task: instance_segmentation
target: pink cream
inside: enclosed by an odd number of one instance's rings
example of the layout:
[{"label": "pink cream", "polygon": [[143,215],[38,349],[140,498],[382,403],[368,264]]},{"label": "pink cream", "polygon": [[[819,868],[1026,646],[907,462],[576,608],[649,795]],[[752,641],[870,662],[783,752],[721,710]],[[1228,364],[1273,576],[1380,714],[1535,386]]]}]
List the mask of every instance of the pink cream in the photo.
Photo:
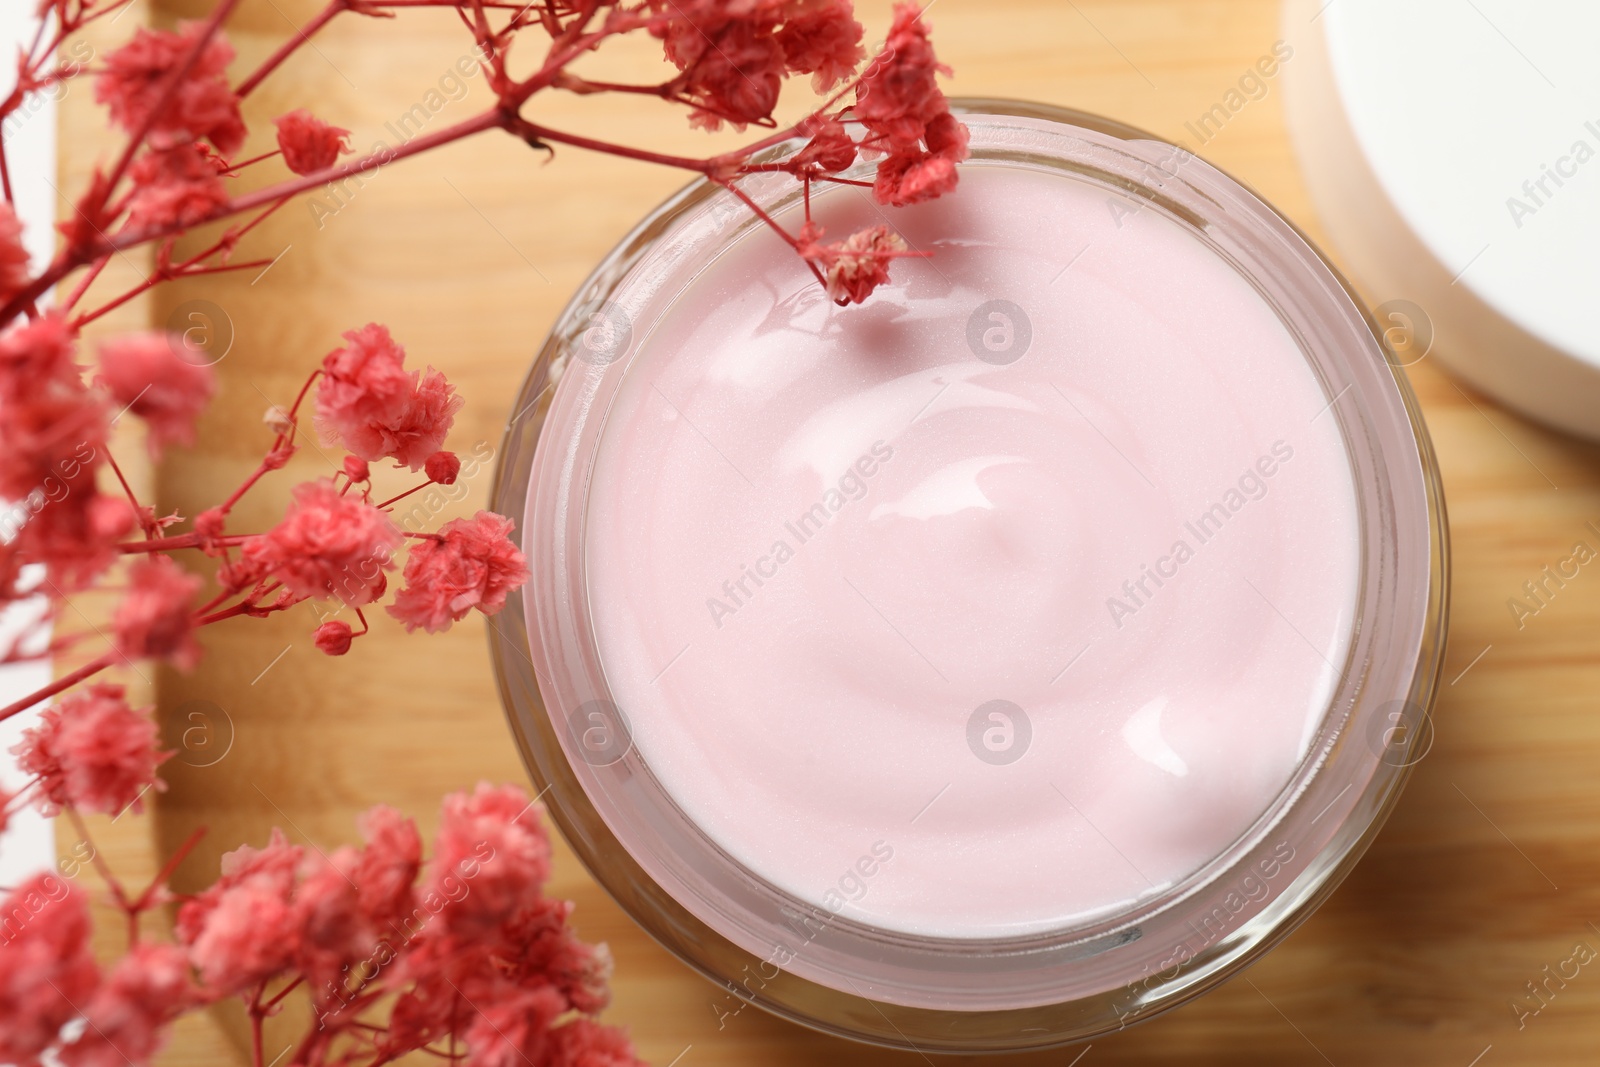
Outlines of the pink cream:
[{"label": "pink cream", "polygon": [[[862,307],[835,308],[776,237],[756,232],[710,266],[645,336],[609,413],[590,488],[587,542],[590,603],[604,672],[641,755],[682,810],[735,859],[787,892],[883,929],[965,939],[1037,932],[1113,913],[1197,870],[1251,828],[1305,755],[1346,655],[1357,586],[1357,519],[1348,458],[1325,392],[1281,322],[1251,286],[1202,242],[1154,209],[1056,174],[969,165],[956,196],[888,216],[912,246],[933,256],[896,263],[893,281]],[[882,218],[856,189],[820,195],[818,213],[835,237]]]}]

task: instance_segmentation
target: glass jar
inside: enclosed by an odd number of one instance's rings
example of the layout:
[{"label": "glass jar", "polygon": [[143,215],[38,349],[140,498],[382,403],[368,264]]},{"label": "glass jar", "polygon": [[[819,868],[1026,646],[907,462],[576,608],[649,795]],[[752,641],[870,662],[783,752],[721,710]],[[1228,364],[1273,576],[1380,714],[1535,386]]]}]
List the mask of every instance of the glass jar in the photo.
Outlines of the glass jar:
[{"label": "glass jar", "polygon": [[[613,697],[593,628],[585,536],[590,479],[611,401],[655,322],[706,266],[762,226],[752,213],[715,185],[697,180],[649,214],[598,267],[557,320],[512,408],[493,493],[495,510],[515,518],[535,577],[490,625],[503,701],[527,766],[555,822],[591,873],[648,933],[716,985],[712,1009],[728,1015],[749,1004],[826,1032],[889,1046],[956,1052],[1020,1050],[1081,1041],[1149,1018],[1210,990],[1281,941],[1328,897],[1372,841],[1432,738],[1427,723],[1444,649],[1448,554],[1438,473],[1417,405],[1395,358],[1346,283],[1297,229],[1241,184],[1180,148],[1134,129],[1081,113],[1009,101],[965,100],[954,104],[972,131],[970,167],[1023,167],[1066,175],[1140,211],[1151,210],[1181,226],[1252,285],[1295,340],[1323,390],[1344,442],[1354,489],[1359,556],[1349,650],[1304,757],[1277,795],[1239,837],[1195,871],[1113,913],[1063,927],[1003,937],[954,937],[909,933],[861,922],[785,890],[744,865],[693,821],[656,776]],[[772,174],[748,178],[741,186],[765,211],[780,215],[802,196],[798,181]],[[872,178],[865,162],[844,177]],[[772,148],[766,158],[782,158],[797,145]]]}]

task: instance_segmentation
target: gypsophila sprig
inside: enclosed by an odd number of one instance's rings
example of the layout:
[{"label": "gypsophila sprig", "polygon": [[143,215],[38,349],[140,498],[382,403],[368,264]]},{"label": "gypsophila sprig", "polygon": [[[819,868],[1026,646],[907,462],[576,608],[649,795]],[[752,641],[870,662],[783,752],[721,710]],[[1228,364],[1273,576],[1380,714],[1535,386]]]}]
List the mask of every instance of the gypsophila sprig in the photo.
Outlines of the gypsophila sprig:
[{"label": "gypsophila sprig", "polygon": [[[278,614],[311,600],[327,608],[309,637],[328,656],[355,654],[378,604],[407,631],[442,632],[472,613],[495,614],[530,575],[509,519],[484,510],[425,532],[402,528],[393,509],[414,492],[455,483],[463,466],[447,440],[463,400],[441,370],[415,364],[383,324],[364,324],[333,340],[289,406],[266,410],[260,462],[225,499],[193,516],[163,515],[137,497],[109,445],[113,423],[124,416],[140,421],[151,458],[195,444],[197,421],[218,389],[217,371],[180,336],[148,331],[84,342],[84,328],[162,282],[271,265],[246,251],[253,230],[300,195],[464,138],[500,131],[545,155],[572,148],[678,168],[723,187],[791,247],[837,304],[865,302],[910,249],[884,223],[829,240],[810,213],[813,184],[860,185],[886,207],[920,203],[953,190],[968,138],[937,84],[940,65],[918,6],[901,2],[879,52],[869,57],[850,0],[332,0],[253,70],[239,72],[225,26],[242,0],[219,0],[207,17],[166,29],[134,28],[125,42],[86,68],[80,37],[90,23],[115,20],[132,0],[41,0],[41,32],[17,59],[17,90],[0,103],[0,498],[0,605],[44,601],[39,622],[0,646],[0,663],[46,660],[94,635],[72,627],[66,598],[87,589],[116,589],[106,651],[0,711],[0,721],[55,698],[13,750],[29,781],[15,793],[0,791],[0,829],[25,804],[70,819],[88,844],[84,813],[135,814],[162,786],[159,729],[112,676],[144,662],[193,669],[203,627]],[[106,1067],[149,1064],[179,1016],[237,998],[251,1025],[253,1067],[266,1067],[262,1029],[292,995],[306,998],[315,1019],[284,1066],[379,1065],[413,1052],[491,1067],[632,1067],[639,1062],[625,1033],[595,1020],[608,1001],[609,955],[573,935],[569,904],[544,897],[551,850],[536,807],[519,789],[484,786],[445,798],[430,860],[411,821],[382,806],[361,819],[365,845],[326,851],[293,844],[280,832],[227,854],[213,886],[180,898],[167,882],[201,837],[197,830],[141,893],[126,888],[90,844],[93,863],[128,932],[125,954],[105,965],[91,955],[89,893],[50,873],[1,890],[0,937],[0,1063]],[[357,150],[341,116],[298,106],[276,117],[253,155],[243,101],[331,22],[401,17],[429,7],[457,13],[493,101],[479,114],[397,144]],[[37,96],[86,77],[121,146],[72,197],[55,256],[38,271],[31,267],[5,161],[7,120]],[[693,127],[766,131],[741,149],[703,158],[665,155],[537,121],[524,112],[539,93],[631,96],[646,106],[679,109]],[[312,433],[344,454],[334,475],[292,484],[282,518],[264,528],[239,529],[233,511],[263,480],[282,479]],[[601,82],[579,73],[582,58],[627,35],[655,40],[671,74],[660,82]],[[803,187],[804,215],[791,233],[740,187],[748,177],[785,174]],[[138,286],[105,297],[97,284],[111,258],[139,245],[152,248],[153,270]],[[799,123],[781,129],[773,116],[784,87],[798,76],[821,98]],[[407,472],[413,487],[382,500],[373,492],[373,464]],[[178,255],[179,238],[210,223],[218,234],[196,252]],[[216,562],[210,584],[179,562],[187,554]],[[155,920],[175,904],[176,926],[164,934]]]}]

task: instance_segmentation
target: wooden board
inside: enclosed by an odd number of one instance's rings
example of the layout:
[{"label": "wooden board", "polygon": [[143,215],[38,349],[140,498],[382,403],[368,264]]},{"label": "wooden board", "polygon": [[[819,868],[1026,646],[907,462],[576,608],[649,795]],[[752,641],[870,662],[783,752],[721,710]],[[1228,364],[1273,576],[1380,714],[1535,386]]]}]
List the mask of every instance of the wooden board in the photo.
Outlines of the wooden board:
[{"label": "wooden board", "polygon": [[[1327,907],[1243,978],[1173,1014],[1078,1050],[1007,1059],[1012,1064],[1304,1064],[1485,1066],[1593,1064],[1600,1035],[1600,966],[1589,965],[1520,1021],[1514,1007],[1581,942],[1600,948],[1600,718],[1592,709],[1600,687],[1600,571],[1585,570],[1520,627],[1506,601],[1580,540],[1600,544],[1587,522],[1600,519],[1597,450],[1538,428],[1461,389],[1427,359],[1411,369],[1442,463],[1456,559],[1452,637],[1435,744],[1375,848]],[[145,310],[159,324],[185,299],[210,299],[231,319],[236,337],[201,449],[171,456],[158,475],[162,505],[190,514],[225,494],[260,455],[262,409],[288,398],[341,331],[373,319],[389,323],[417,361],[444,368],[468,399],[456,443],[496,445],[512,394],[544,330],[583,275],[636,218],[684,180],[678,173],[565,150],[549,165],[516,141],[492,135],[383,170],[350,195],[285,210],[253,239],[258,254],[283,256],[263,277],[237,275],[163,290]],[[178,879],[189,888],[212,876],[219,851],[241,840],[260,842],[271,824],[328,845],[353,839],[355,813],[380,801],[414,812],[430,830],[439,796],[480,779],[524,781],[496,698],[482,625],[472,621],[441,637],[408,637],[383,620],[346,660],[324,659],[309,646],[310,607],[285,618],[213,627],[204,664],[192,675],[157,678],[163,712],[181,725],[186,701],[210,701],[211,728],[232,733],[222,761],[174,760],[154,826],[165,849],[203,822],[213,831]],[[1193,144],[1184,123],[1206,112],[1280,36],[1275,0],[938,0],[930,14],[957,93],[1039,99],[1102,113]],[[582,934],[610,943],[618,964],[611,1020],[628,1025],[646,1058],[661,1066],[915,1064],[925,1057],[852,1046],[747,1010],[718,1028],[715,991],[640,933],[561,848],[553,891],[576,900]],[[339,20],[251,102],[254,124],[301,104],[352,129],[363,146],[414,107],[470,46],[450,16],[414,13],[393,22]],[[1319,234],[1283,129],[1279,81],[1200,150]],[[635,100],[559,99],[542,106],[551,121],[688,154],[710,151],[708,140]],[[311,0],[245,0],[232,32],[245,61],[263,55],[312,10]],[[62,112],[69,178],[111,147],[83,91]],[[231,1054],[219,1028],[203,1020],[184,1026],[165,1063],[217,1063]],[[254,495],[240,517],[247,526],[270,522],[285,502],[279,482]],[[443,125],[484,101],[481,85],[429,119]],[[443,515],[479,507],[488,493],[486,470]],[[157,0],[155,19],[194,14],[203,4]],[[612,62],[637,73],[649,50],[623,51]],[[875,0],[861,5],[879,35],[888,7]],[[296,463],[308,476],[328,466],[311,451]]]}]

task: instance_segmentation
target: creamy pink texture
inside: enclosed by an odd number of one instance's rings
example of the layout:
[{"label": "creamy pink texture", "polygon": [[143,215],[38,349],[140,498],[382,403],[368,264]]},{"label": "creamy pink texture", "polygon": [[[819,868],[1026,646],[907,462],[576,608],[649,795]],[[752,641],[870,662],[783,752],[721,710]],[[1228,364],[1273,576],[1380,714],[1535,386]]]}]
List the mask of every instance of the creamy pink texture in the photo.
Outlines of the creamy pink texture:
[{"label": "creamy pink texture", "polygon": [[[782,889],[878,927],[957,938],[1033,932],[1112,912],[1191,873],[1252,827],[1303,757],[1344,660],[1355,600],[1358,548],[1351,471],[1328,397],[1280,321],[1246,281],[1190,233],[1157,212],[1058,174],[968,165],[956,196],[891,215],[911,245],[935,255],[896,263],[893,282],[860,307],[834,308],[787,248],[760,232],[711,265],[640,344],[608,417],[589,492],[588,588],[602,664],[641,755],[682,809],[735,858]],[[818,198],[832,237],[880,220],[876,209],[853,189]]]}]

